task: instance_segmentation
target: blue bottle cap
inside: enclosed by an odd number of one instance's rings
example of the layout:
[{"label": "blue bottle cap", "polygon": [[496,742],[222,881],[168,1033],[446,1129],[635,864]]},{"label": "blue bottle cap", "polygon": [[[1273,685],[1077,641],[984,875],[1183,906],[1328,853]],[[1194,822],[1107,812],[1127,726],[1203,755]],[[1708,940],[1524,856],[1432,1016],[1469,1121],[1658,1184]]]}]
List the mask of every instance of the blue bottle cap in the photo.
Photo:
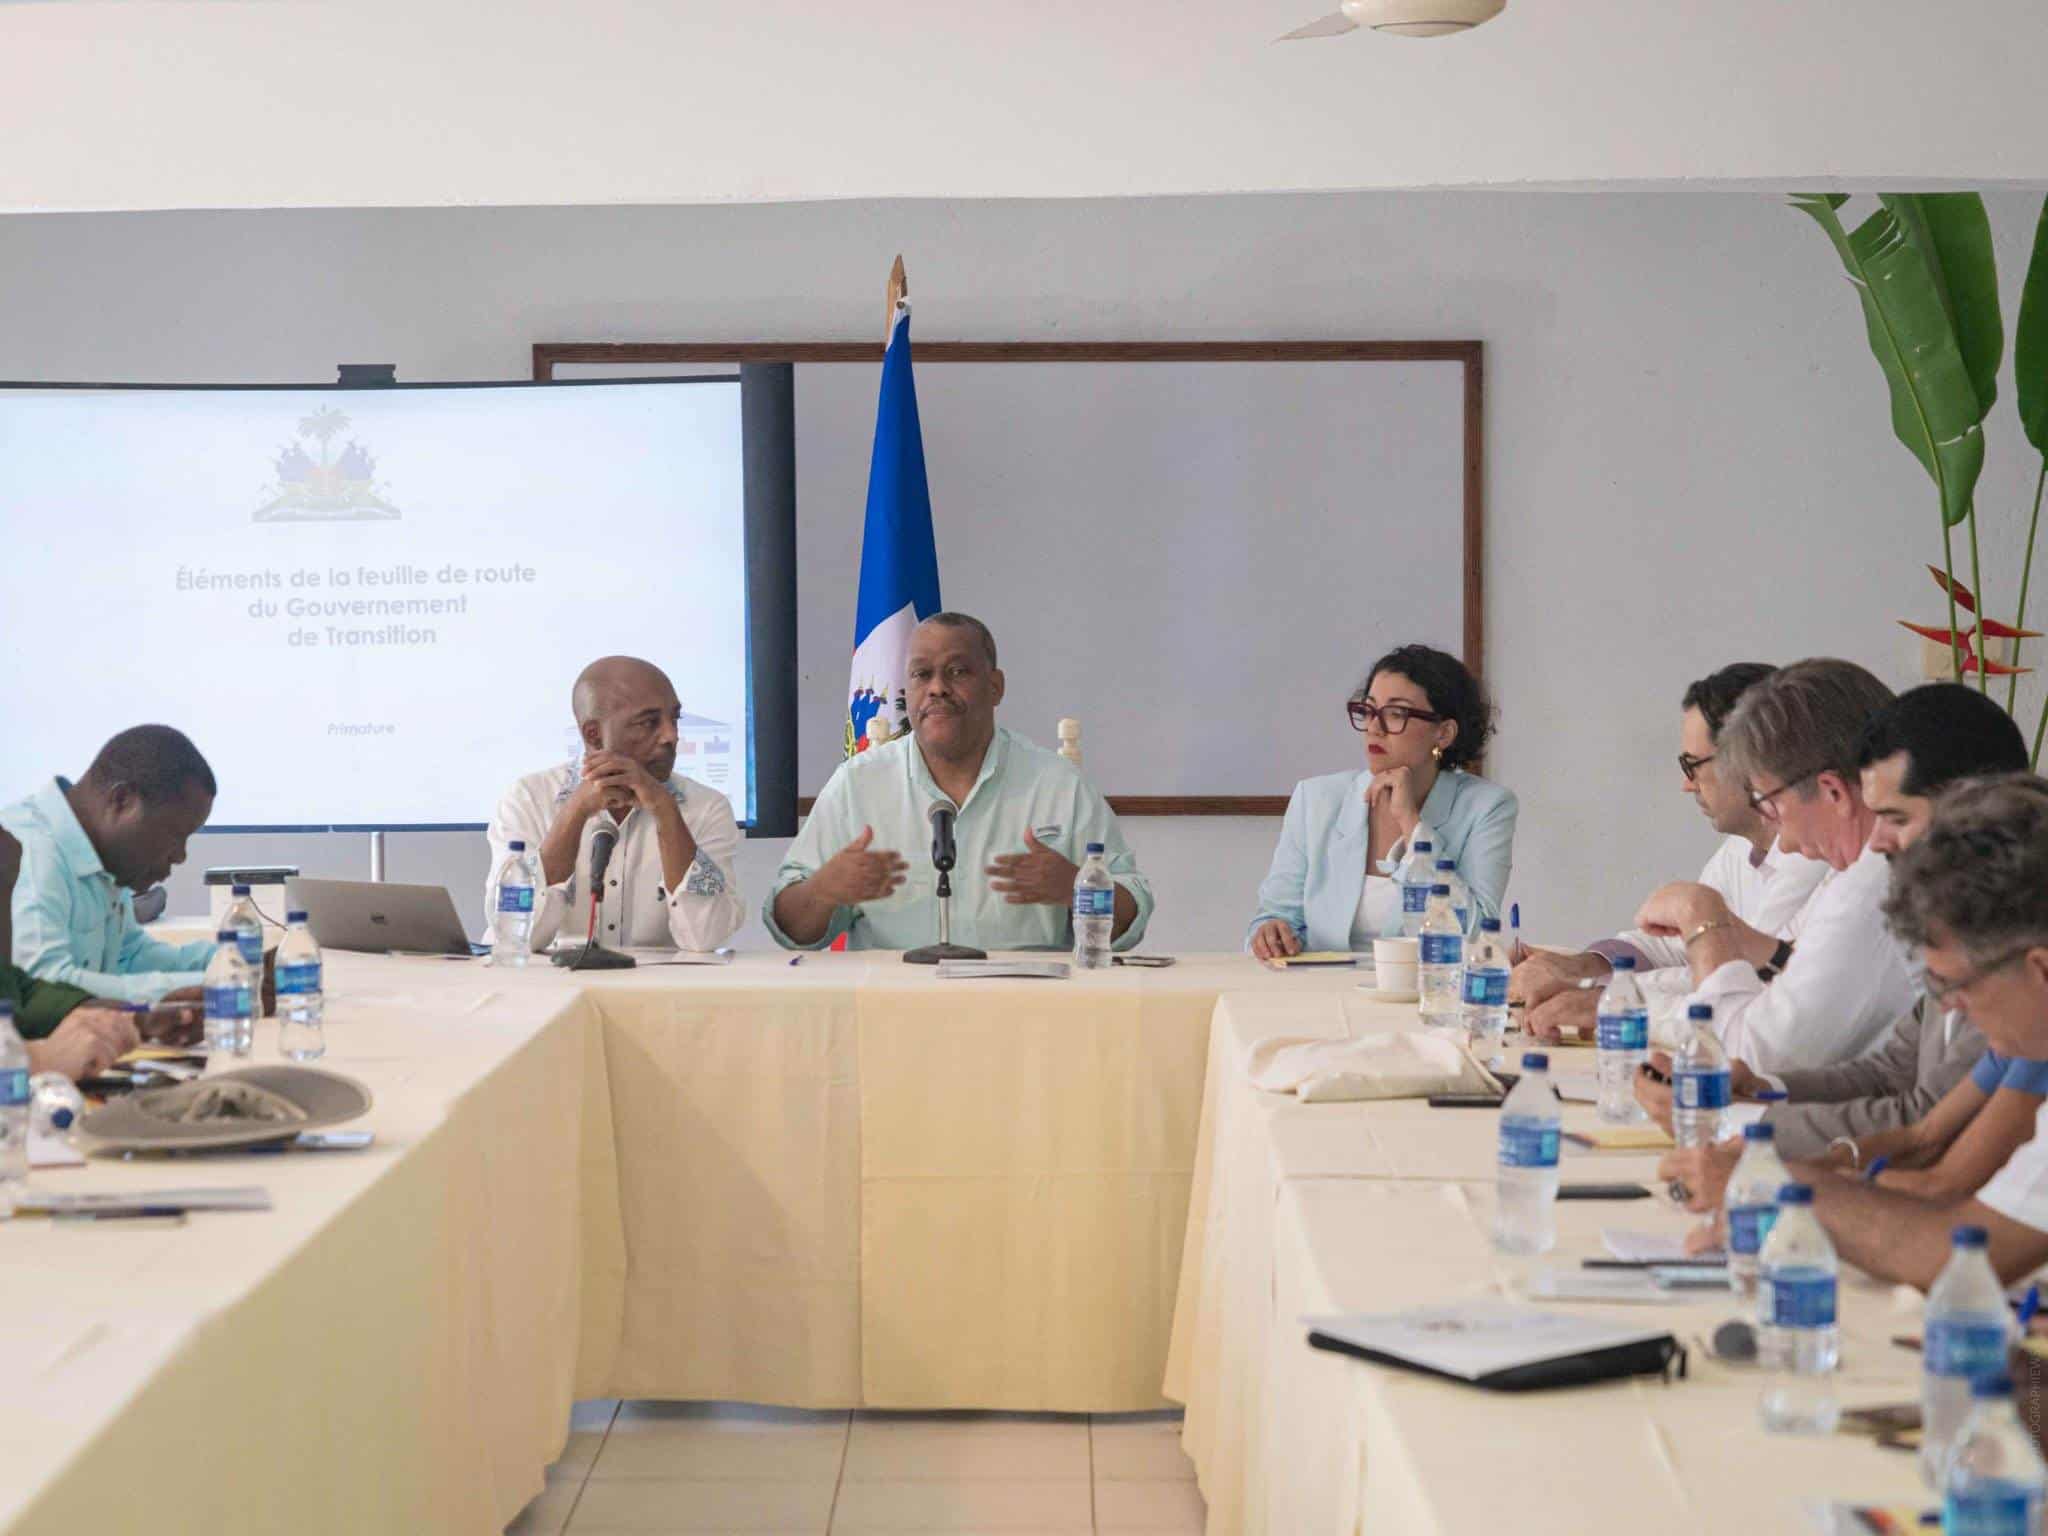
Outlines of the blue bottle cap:
[{"label": "blue bottle cap", "polygon": [[1104,852],[1105,848],[1104,844],[1100,842],[1090,842],[1085,845],[1085,851],[1089,854],[1096,854]]},{"label": "blue bottle cap", "polygon": [[1501,924],[1497,917],[1483,917],[1480,921],[1481,931],[1496,933],[1500,932]]},{"label": "blue bottle cap", "polygon": [[2012,1395],[2013,1383],[2010,1375],[2002,1370],[1974,1378],[1972,1385],[1972,1397],[1979,1400],[2006,1398]]},{"label": "blue bottle cap", "polygon": [[1525,1071],[1547,1071],[1549,1063],[1547,1054],[1540,1052],[1528,1052],[1522,1056],[1522,1065]]},{"label": "blue bottle cap", "polygon": [[302,923],[308,920],[308,913],[301,909],[287,909],[287,924],[294,924]]},{"label": "blue bottle cap", "polygon": [[1774,1127],[1767,1123],[1760,1121],[1744,1126],[1743,1131],[1744,1141],[1755,1142],[1769,1142],[1774,1140]]},{"label": "blue bottle cap", "polygon": [[1435,868],[1440,871],[1447,870],[1455,870],[1455,861],[1449,858],[1439,858],[1435,863]]},{"label": "blue bottle cap", "polygon": [[222,928],[217,935],[217,943],[224,944],[235,944],[239,946],[238,937],[234,931]]},{"label": "blue bottle cap", "polygon": [[1430,840],[1419,840],[1414,843],[1413,848],[1416,853],[1428,853],[1433,851],[1434,845]]},{"label": "blue bottle cap", "polygon": [[1687,1010],[1687,1018],[1691,1021],[1710,1021],[1713,1017],[1713,1005],[1701,1003],[1690,1004]]},{"label": "blue bottle cap", "polygon": [[243,882],[231,885],[231,895],[235,897],[243,897],[251,894],[251,887]]},{"label": "blue bottle cap", "polygon": [[1431,888],[1432,895],[1437,895],[1448,896],[1450,893],[1450,887],[1444,883],[1436,883]]},{"label": "blue bottle cap", "polygon": [[1986,1228],[1980,1225],[1966,1225],[1956,1226],[1952,1232],[1952,1243],[1955,1248],[1982,1250],[1988,1245],[1988,1234]]},{"label": "blue bottle cap", "polygon": [[0,999],[0,1018],[12,1020],[15,1015],[15,1006],[12,1001]]},{"label": "blue bottle cap", "polygon": [[1613,971],[1620,972],[1633,972],[1636,967],[1636,961],[1634,957],[1629,955],[1621,955],[1613,958],[1610,963]]},{"label": "blue bottle cap", "polygon": [[1781,1187],[1778,1196],[1778,1203],[1783,1207],[1812,1206],[1814,1195],[1812,1186],[1801,1183],[1788,1183]]},{"label": "blue bottle cap", "polygon": [[526,847],[526,843],[522,840],[513,840],[508,844],[510,852],[523,852]]}]

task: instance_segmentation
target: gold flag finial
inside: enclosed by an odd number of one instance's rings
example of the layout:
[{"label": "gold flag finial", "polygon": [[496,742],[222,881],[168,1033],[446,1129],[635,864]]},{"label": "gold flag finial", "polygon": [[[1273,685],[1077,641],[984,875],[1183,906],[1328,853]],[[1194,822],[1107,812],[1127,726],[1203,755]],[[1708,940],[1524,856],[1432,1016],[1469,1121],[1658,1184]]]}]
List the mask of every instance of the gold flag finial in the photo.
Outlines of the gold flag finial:
[{"label": "gold flag finial", "polygon": [[907,295],[907,282],[902,256],[897,254],[889,275],[887,295],[887,314],[885,318],[885,327],[893,327],[897,306]]}]

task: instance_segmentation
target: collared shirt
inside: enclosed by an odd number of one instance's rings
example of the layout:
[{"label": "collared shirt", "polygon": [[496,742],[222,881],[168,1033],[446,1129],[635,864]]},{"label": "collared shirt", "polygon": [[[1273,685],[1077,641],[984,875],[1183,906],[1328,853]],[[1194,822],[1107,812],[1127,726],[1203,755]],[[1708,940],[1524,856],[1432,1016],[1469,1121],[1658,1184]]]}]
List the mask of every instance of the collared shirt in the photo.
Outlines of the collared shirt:
[{"label": "collared shirt", "polygon": [[[538,951],[561,937],[580,944],[589,925],[589,870],[591,841],[602,827],[616,831],[619,839],[607,869],[597,917],[597,939],[608,948],[671,948],[690,951],[714,951],[740,927],[745,914],[732,864],[741,838],[729,801],[720,793],[677,772],[666,783],[698,848],[680,890],[668,890],[656,822],[636,806],[620,821],[602,809],[584,824],[574,866],[565,881],[544,887],[538,894],[530,943]],[[522,840],[538,865],[542,843],[559,812],[581,782],[581,762],[572,762],[519,779],[505,794],[487,830],[491,859],[486,888],[486,919],[492,909],[497,874],[513,840]]]},{"label": "collared shirt", "polygon": [[39,979],[70,984],[97,996],[151,1004],[172,990],[198,985],[215,946],[209,940],[171,946],[150,937],[134,919],[132,896],[106,869],[65,796],[69,783],[59,777],[28,797],[0,810],[0,823],[23,844],[22,870],[13,895],[13,956],[17,964]]},{"label": "collared shirt", "polygon": [[1990,1209],[2038,1232],[2048,1233],[2048,1101],[2036,1112],[2036,1129],[2032,1139],[2016,1148],[2007,1162],[1978,1193],[1977,1199]]},{"label": "collared shirt", "polygon": [[1874,1046],[1892,1023],[1911,1009],[1918,994],[1905,948],[1887,929],[1882,911],[1891,878],[1887,859],[1866,847],[1852,866],[1823,876],[1810,901],[1785,930],[1797,947],[1781,974],[1767,985],[1748,961],[1729,961],[1704,978],[1686,1000],[1714,1005],[1716,1029],[1727,1052],[1761,1072],[1826,1065],[1856,1058]]},{"label": "collared shirt", "polygon": [[[1760,932],[1783,937],[1829,871],[1825,862],[1785,852],[1775,842],[1760,858],[1748,838],[1731,834],[1720,844],[1701,871],[1698,882],[1721,894],[1734,917]],[[1683,939],[1632,929],[1588,947],[1611,960],[1624,953],[1637,958],[1638,982],[1649,1010],[1652,1033],[1658,1044],[1675,1044],[1685,1027],[1684,1006],[1693,988]]]},{"label": "collared shirt", "polygon": [[[910,949],[937,941],[937,875],[930,863],[929,806],[947,799],[932,777],[913,735],[868,750],[841,764],[824,787],[778,873],[763,910],[767,928],[785,948],[822,948],[845,932],[851,948]],[[1136,903],[1136,916],[1113,946],[1122,951],[1139,943],[1153,908],[1153,896],[1107,802],[1066,759],[999,727],[975,783],[958,809],[955,835],[957,861],[951,877],[951,940],[991,950],[1069,948],[1072,943],[1071,905],[1011,904],[989,887],[985,869],[999,854],[1026,853],[1025,831],[1078,865],[1088,842],[1102,842],[1110,875]],[[874,829],[873,849],[898,852],[910,865],[904,885],[885,899],[836,910],[826,934],[814,945],[798,945],[775,922],[775,895],[810,876],[869,825]]]}]

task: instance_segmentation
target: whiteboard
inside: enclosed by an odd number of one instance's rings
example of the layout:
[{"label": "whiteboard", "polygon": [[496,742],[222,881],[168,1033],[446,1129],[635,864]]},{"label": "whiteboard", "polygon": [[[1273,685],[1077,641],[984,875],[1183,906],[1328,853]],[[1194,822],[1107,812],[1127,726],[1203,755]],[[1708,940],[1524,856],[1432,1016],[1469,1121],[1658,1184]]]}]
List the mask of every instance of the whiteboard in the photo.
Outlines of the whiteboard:
[{"label": "whiteboard", "polygon": [[[1061,716],[1080,718],[1088,777],[1106,794],[1147,797],[1283,796],[1300,777],[1358,765],[1362,754],[1341,707],[1377,654],[1413,640],[1462,653],[1468,552],[1465,539],[1465,362],[1460,361],[918,361],[916,374],[944,602],[983,619],[997,636],[1008,690],[998,718],[1011,729],[1051,746]],[[814,793],[839,761],[867,476],[879,377],[879,362],[799,362],[795,371],[800,669],[799,784]],[[556,363],[556,378],[691,373],[697,367]]]}]

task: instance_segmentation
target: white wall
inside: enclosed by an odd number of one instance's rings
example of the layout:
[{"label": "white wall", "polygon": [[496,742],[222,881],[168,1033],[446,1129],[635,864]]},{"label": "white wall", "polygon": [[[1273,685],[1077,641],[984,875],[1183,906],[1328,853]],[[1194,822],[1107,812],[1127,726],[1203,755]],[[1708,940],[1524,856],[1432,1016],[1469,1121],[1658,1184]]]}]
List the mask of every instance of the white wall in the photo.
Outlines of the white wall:
[{"label": "white wall", "polygon": [[1514,0],[1503,16],[1470,35],[1427,42],[1363,35],[1275,46],[1277,36],[1336,7],[1333,0],[1038,0],[1008,6],[937,0],[788,5],[752,0],[350,0],[346,3],[95,3],[1,5],[0,210],[659,203],[878,197],[1098,196],[1445,186],[1616,183],[1903,183],[2039,179],[2048,104],[2039,82],[2048,18],[2039,0]]},{"label": "white wall", "polygon": [[[925,339],[1375,338],[1480,336],[1489,346],[1487,613],[1491,678],[1503,710],[1493,770],[1523,797],[1515,893],[1535,934],[1580,937],[1617,923],[1653,881],[1694,871],[1711,840],[1675,787],[1675,701],[1687,680],[1728,660],[1844,653],[1905,685],[1918,656],[1894,617],[1943,618],[1921,565],[1941,552],[1925,477],[1889,434],[1883,387],[1832,254],[1804,218],[1764,195],[1406,194],[1077,203],[884,203],[736,208],[62,216],[0,220],[0,378],[279,381],[326,377],[333,361],[394,361],[409,380],[523,377],[533,340],[867,338],[879,334],[881,279],[892,253],[905,252]],[[1234,944],[1271,840],[1255,821],[1134,822],[1129,831],[1161,887],[1157,948],[1185,950]],[[480,837],[394,838],[391,877],[446,881],[473,917],[483,875]],[[2006,385],[1979,506],[2012,530],[2033,477]],[[314,874],[362,871],[362,839],[204,841],[194,862],[290,857]],[[2039,200],[2010,194],[1992,198],[2009,304],[2020,278]],[[1995,612],[2011,611],[2020,534],[1986,540]],[[948,599],[970,609],[1008,573],[946,569]],[[1358,747],[1332,701],[1330,738],[1304,774],[1351,763]],[[477,763],[480,806],[525,763]],[[754,844],[741,876],[757,892],[777,850]],[[148,637],[145,665],[175,665],[176,637]],[[1359,593],[1359,666],[1375,640],[1367,589]],[[844,654],[812,646],[803,666],[837,672]],[[93,610],[89,578],[81,582],[80,621],[120,622]],[[197,906],[191,876],[180,876],[178,909]],[[974,509],[940,506],[942,528]]]}]

